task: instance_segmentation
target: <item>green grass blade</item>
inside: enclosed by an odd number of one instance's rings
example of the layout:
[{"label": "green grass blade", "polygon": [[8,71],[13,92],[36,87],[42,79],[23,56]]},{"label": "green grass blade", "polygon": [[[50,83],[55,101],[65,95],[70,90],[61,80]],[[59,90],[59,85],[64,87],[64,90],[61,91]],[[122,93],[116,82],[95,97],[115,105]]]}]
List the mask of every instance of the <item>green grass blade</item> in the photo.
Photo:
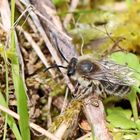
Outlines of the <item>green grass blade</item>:
[{"label": "green grass blade", "polygon": [[136,99],[137,97],[135,89],[132,89],[132,93],[128,95],[128,99],[129,99],[131,105],[134,118],[135,121],[139,120],[138,119],[138,114],[137,101]]},{"label": "green grass blade", "polygon": [[[17,127],[17,126],[14,120],[11,116],[8,116],[7,118],[7,122],[9,126],[13,132],[17,140],[22,140],[19,130]],[[0,99],[0,104],[6,107],[7,107],[6,101],[5,100],[1,92],[0,93],[0,97],[1,101]]]},{"label": "green grass blade", "polygon": [[[4,55],[5,69],[5,74],[6,88],[6,104],[8,107],[9,95],[9,89],[8,76],[8,67],[6,61],[7,60],[6,55]],[[8,119],[8,115],[6,113],[5,118],[5,122],[4,129],[3,140],[6,140],[7,128]]]},{"label": "green grass blade", "polygon": [[19,122],[23,137],[23,139],[30,140],[30,135],[29,120],[28,110],[27,106],[28,108],[27,104],[28,106],[26,92],[25,90],[24,83],[21,77],[19,79],[19,94],[20,92],[19,100],[19,104],[18,102],[19,108],[20,120]]},{"label": "green grass blade", "polygon": [[14,85],[16,95],[17,99],[17,108],[19,116],[20,116],[19,125],[22,137],[23,140],[30,140],[30,135],[29,120],[27,101],[27,99],[25,87],[24,83],[20,74],[19,73],[19,65],[18,60],[16,55],[15,58],[11,59],[13,60],[12,63],[12,73]]},{"label": "green grass blade", "polygon": [[[14,52],[12,53],[16,55],[11,58],[12,68],[12,75],[14,86],[15,92],[17,99],[17,107],[18,113],[20,117],[19,122],[19,126],[21,134],[23,140],[30,140],[30,135],[29,118],[28,112],[27,99],[26,92],[24,83],[20,73],[20,68],[19,64],[18,55],[16,49],[14,29],[11,32],[11,52]],[[14,25],[15,11],[15,0],[11,0],[11,25]]]}]

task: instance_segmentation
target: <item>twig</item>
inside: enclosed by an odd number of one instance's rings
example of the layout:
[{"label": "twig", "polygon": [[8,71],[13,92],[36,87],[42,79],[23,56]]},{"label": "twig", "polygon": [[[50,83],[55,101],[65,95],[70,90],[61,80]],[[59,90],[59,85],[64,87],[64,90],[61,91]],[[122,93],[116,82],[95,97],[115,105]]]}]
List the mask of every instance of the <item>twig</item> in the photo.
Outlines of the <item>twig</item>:
[{"label": "twig", "polygon": [[10,8],[8,2],[8,0],[1,0],[0,3],[0,11],[1,15],[2,23],[7,33],[8,32],[9,33],[11,25],[10,20]]},{"label": "twig", "polygon": [[[17,29],[22,32],[23,32],[23,33],[25,37],[31,45],[41,60],[46,67],[49,67],[50,66],[47,61],[47,60],[41,50],[37,44],[38,43],[34,43],[36,42],[34,41],[29,33],[22,29],[22,27],[18,26],[17,25]],[[49,69],[49,71],[53,77],[54,79],[55,75],[55,74],[53,70],[51,69]]]},{"label": "twig", "polygon": [[58,27],[60,31],[63,31],[63,28],[59,17],[58,17],[55,9],[53,9],[46,5],[43,5],[44,9],[47,11],[48,15],[46,15],[51,17],[52,24],[53,23],[56,27]]},{"label": "twig", "polygon": [[69,125],[65,123],[61,123],[61,124],[57,130],[56,129],[55,136],[60,138],[61,140],[64,136],[64,133],[65,135],[67,128],[68,130]]},{"label": "twig", "polygon": [[[94,95],[94,94],[85,99],[85,102],[84,111],[88,120],[88,123],[89,121],[91,125],[92,124],[94,132],[94,134],[96,138],[96,139],[101,140],[112,140],[112,136],[110,135],[108,130],[106,126],[106,122],[104,108],[102,102],[98,99],[97,98],[99,97],[95,97],[98,95]],[[93,104],[95,100],[98,101],[98,107],[94,106]]]},{"label": "twig", "polygon": [[[30,122],[29,124],[31,128],[32,128],[43,135],[47,137],[52,139],[53,140],[61,140],[46,130],[35,124]],[[1,105],[0,106],[0,110],[1,110],[11,116],[18,120],[20,119],[19,115],[16,113]]]},{"label": "twig", "polygon": [[66,28],[71,19],[73,15],[72,13],[76,8],[79,2],[79,0],[72,0],[71,3],[70,7],[68,11],[69,12],[66,16],[63,23],[64,27]]},{"label": "twig", "polygon": [[[28,23],[28,24],[32,29],[34,33],[37,33],[37,31],[36,27],[33,22],[29,16],[28,17],[25,15],[23,13],[26,13],[23,11],[25,11],[23,6],[22,5],[19,1],[20,0],[16,0],[16,4],[18,9],[20,13],[22,13],[23,18],[24,17],[25,17]],[[29,12],[29,9],[26,11]],[[30,8],[29,6],[28,8]],[[26,9],[27,9],[27,8],[26,7]],[[17,22],[17,24],[18,24],[18,23]]]},{"label": "twig", "polygon": [[62,114],[66,108],[68,101],[67,97],[68,98],[69,89],[67,88],[66,87],[65,99],[64,97],[63,105],[61,111],[60,115],[61,114]]},{"label": "twig", "polygon": [[26,13],[30,10],[31,10],[31,7],[29,5],[18,18],[15,22],[12,28],[15,28],[18,24],[21,19],[25,14]]},{"label": "twig", "polygon": [[50,113],[51,109],[52,97],[51,94],[48,98],[47,111],[47,121],[48,119],[47,124],[48,128],[47,126],[48,129],[50,127],[52,123],[51,112]]}]

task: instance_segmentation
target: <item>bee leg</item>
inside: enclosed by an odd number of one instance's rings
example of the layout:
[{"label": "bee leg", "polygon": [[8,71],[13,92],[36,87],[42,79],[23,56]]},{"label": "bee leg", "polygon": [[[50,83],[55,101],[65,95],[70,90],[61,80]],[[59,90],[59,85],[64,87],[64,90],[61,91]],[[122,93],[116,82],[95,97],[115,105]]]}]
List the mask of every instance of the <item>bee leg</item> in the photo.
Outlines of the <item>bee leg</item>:
[{"label": "bee leg", "polygon": [[82,99],[83,98],[82,94],[83,96],[83,92],[84,94],[87,89],[88,88],[85,88],[81,87],[83,86],[79,86],[79,88],[77,88],[73,94],[74,98],[78,99]]},{"label": "bee leg", "polygon": [[73,93],[73,98],[77,98],[81,91],[82,89],[83,91],[83,87],[79,85],[81,84],[77,81],[76,85],[75,86],[75,91]]},{"label": "bee leg", "polygon": [[86,88],[82,86],[79,87],[79,90],[81,87],[81,91],[80,89],[78,93],[77,91],[77,95],[76,98],[81,99],[85,98],[86,97],[91,93],[92,93],[93,89],[92,84],[91,82]]},{"label": "bee leg", "polygon": [[78,89],[79,91],[79,87],[80,85],[78,81],[77,82],[75,86],[75,89],[73,93],[73,97],[76,97],[78,92],[79,92]]},{"label": "bee leg", "polygon": [[107,95],[102,84],[99,82],[96,87],[95,92],[97,94],[103,99],[104,99],[108,96]]}]

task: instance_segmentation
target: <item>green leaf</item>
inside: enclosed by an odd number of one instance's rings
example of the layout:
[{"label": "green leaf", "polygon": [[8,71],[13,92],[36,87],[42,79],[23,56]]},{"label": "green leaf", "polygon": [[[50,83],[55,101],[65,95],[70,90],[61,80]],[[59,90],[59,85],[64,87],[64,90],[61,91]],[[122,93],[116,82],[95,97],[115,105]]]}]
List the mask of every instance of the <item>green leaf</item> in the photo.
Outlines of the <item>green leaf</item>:
[{"label": "green leaf", "polygon": [[136,122],[137,129],[140,130],[140,120],[139,118]]},{"label": "green leaf", "polygon": [[123,109],[120,107],[112,107],[114,108],[109,108],[108,107],[107,112],[110,116],[110,114],[119,114],[127,118],[128,119],[130,119],[132,115],[132,111],[128,109]]},{"label": "green leaf", "polygon": [[124,134],[125,133],[118,132],[116,133],[114,133],[113,136],[113,140],[121,140]]},{"label": "green leaf", "polygon": [[116,114],[112,113],[107,116],[107,120],[115,127],[123,129],[135,129],[136,127],[136,126],[135,122],[132,121],[128,119],[124,116],[120,114]]},{"label": "green leaf", "polygon": [[131,92],[128,96],[128,98],[130,102],[132,109],[135,122],[138,118],[138,114],[137,103],[137,98],[136,94],[137,92],[135,88],[132,88]]},{"label": "green leaf", "polygon": [[126,134],[128,135],[124,135],[123,138],[127,140],[136,140],[137,139],[135,134]]}]

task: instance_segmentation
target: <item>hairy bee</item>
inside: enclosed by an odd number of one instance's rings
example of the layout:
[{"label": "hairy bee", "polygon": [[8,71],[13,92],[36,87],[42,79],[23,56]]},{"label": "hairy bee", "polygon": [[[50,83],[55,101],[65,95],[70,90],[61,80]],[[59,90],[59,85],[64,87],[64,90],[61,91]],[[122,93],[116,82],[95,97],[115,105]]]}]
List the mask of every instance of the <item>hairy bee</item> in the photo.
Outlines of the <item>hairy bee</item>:
[{"label": "hairy bee", "polygon": [[[67,75],[73,79],[78,81],[79,84],[86,89],[88,89],[90,88],[90,93],[89,91],[87,95],[92,92],[91,91],[92,90],[94,91],[99,90],[95,93],[102,94],[103,92],[110,95],[119,96],[121,97],[129,93],[131,89],[131,86],[135,84],[136,81],[132,78],[133,70],[124,65],[120,65],[115,63],[115,62],[107,60],[92,60],[94,59],[90,56],[82,56],[77,59],[78,58],[72,58],[69,63],[67,69]],[[80,98],[80,94],[75,96],[79,96]],[[84,97],[83,94],[82,97]]]}]

